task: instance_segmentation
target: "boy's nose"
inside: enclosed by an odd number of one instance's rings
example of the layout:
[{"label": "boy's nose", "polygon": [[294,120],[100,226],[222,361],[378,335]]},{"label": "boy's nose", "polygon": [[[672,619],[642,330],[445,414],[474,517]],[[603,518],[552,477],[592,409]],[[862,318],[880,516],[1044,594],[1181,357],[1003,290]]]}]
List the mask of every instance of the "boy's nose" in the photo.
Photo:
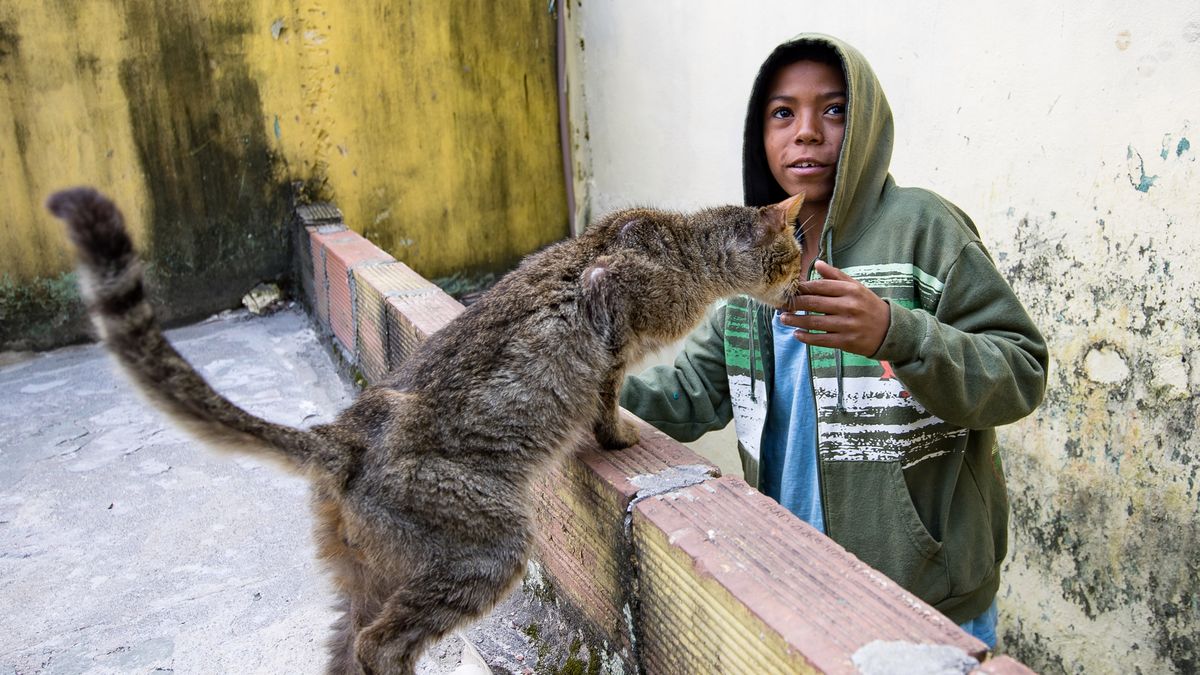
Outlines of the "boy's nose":
[{"label": "boy's nose", "polygon": [[809,114],[802,114],[797,116],[797,121],[794,139],[796,143],[820,143],[822,139],[820,127],[813,115]]}]

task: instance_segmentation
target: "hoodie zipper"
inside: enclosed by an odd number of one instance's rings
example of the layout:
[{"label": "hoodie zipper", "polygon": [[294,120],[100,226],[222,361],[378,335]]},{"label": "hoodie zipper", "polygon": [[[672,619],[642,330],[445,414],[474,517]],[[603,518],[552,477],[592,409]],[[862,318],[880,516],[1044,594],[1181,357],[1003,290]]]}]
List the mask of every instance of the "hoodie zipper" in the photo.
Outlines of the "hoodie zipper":
[{"label": "hoodie zipper", "polygon": [[[819,410],[815,390],[815,374],[813,370],[812,345],[806,345],[809,362],[809,383],[811,399],[813,403],[814,425],[814,446],[818,471],[818,488],[820,492],[820,498],[825,535],[832,538],[827,498],[825,467],[820,450],[820,425]],[[835,361],[837,384],[837,407],[840,412],[844,412],[843,393],[842,352],[839,348],[835,354]],[[823,251],[829,265],[834,267],[832,249],[832,228],[824,227],[824,241],[818,253],[818,259]],[[812,269],[808,276],[812,277]]]}]

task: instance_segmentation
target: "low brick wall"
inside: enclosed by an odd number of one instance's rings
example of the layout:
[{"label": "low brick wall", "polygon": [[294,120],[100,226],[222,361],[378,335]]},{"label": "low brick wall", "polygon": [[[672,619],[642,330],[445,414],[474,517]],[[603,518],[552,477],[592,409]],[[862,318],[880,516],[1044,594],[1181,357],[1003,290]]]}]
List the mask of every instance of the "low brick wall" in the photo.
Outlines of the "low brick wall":
[{"label": "low brick wall", "polygon": [[[868,645],[898,650],[919,645],[950,647],[983,661],[986,647],[948,619],[737,478],[721,477],[715,466],[638,419],[642,441],[623,452],[605,452],[590,444],[550,476],[539,496],[537,558],[555,592],[630,672],[669,673],[860,673],[855,657]],[[419,342],[462,312],[462,306],[431,283],[339,223],[336,208],[316,205],[298,209],[302,279],[316,322],[327,330],[367,382],[375,381],[406,358]],[[1032,672],[1019,663],[1003,656],[983,663],[976,671],[1000,675]]]}]

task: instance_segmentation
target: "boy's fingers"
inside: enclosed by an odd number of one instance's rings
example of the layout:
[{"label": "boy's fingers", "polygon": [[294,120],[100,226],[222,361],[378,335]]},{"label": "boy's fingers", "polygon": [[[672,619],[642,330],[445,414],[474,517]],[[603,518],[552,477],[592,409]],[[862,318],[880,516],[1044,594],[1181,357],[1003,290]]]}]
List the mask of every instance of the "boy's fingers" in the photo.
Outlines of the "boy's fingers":
[{"label": "boy's fingers", "polygon": [[843,286],[844,282],[840,280],[824,279],[807,281],[798,285],[799,294],[797,298],[807,295],[832,296],[845,294],[846,288]]},{"label": "boy's fingers", "polygon": [[801,315],[796,317],[796,321],[788,322],[784,324],[805,331],[818,331],[828,333],[836,333],[846,329],[845,322],[835,316],[821,315]]},{"label": "boy's fingers", "polygon": [[795,339],[803,343],[814,346],[835,348],[840,346],[841,337],[835,333],[812,333],[801,330],[797,330],[794,334]]},{"label": "boy's fingers", "polygon": [[843,281],[853,280],[853,278],[837,268],[821,260],[817,260],[815,264],[816,270],[824,279],[833,279]]},{"label": "boy's fingers", "polygon": [[[797,296],[790,301],[788,307],[789,311],[798,311],[813,312],[825,314],[835,314],[840,312],[840,302],[834,297],[812,294]],[[785,319],[784,323],[790,326]]]}]

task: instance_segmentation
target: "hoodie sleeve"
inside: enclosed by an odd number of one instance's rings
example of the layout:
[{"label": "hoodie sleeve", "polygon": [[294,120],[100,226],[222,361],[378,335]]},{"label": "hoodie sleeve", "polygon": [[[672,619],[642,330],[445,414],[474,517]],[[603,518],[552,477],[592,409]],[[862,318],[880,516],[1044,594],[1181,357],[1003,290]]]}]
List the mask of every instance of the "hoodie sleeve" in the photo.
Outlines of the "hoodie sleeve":
[{"label": "hoodie sleeve", "polygon": [[626,378],[620,397],[621,406],[675,439],[684,442],[695,440],[707,432],[725,427],[733,417],[725,362],[723,330],[725,311],[723,307],[711,313],[706,321],[689,335],[673,364],[653,367],[636,376],[632,375]]},{"label": "hoodie sleeve", "polygon": [[1031,413],[1042,400],[1047,380],[1048,354],[1046,342],[1009,286],[978,242],[971,242],[960,253],[946,277],[945,288],[933,314],[920,309],[910,310],[890,302],[891,326],[875,358],[891,362],[900,381],[928,411],[946,421],[967,428],[988,428],[1013,422]]}]

